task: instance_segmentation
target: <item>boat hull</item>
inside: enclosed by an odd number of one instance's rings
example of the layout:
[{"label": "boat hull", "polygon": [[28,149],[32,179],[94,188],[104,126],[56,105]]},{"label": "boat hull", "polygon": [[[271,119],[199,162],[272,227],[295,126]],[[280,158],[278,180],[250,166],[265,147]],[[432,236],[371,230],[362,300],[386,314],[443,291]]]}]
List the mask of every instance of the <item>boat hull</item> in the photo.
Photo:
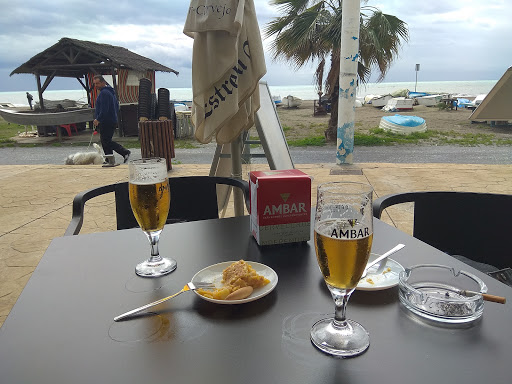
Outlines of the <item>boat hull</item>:
[{"label": "boat hull", "polygon": [[295,108],[301,105],[302,103],[302,99],[295,97],[291,96],[287,96],[287,97],[282,98],[282,103],[280,103],[288,108]]},{"label": "boat hull", "polygon": [[413,99],[409,99],[401,97],[397,98],[393,98],[388,101],[388,102],[383,108],[384,111],[392,112],[393,111],[408,111],[413,110]]},{"label": "boat hull", "polygon": [[47,113],[23,112],[15,110],[0,109],[0,114],[7,122],[23,125],[50,126],[53,125],[59,125],[86,122],[94,120],[94,109],[90,108],[84,108],[70,111]]},{"label": "boat hull", "polygon": [[428,95],[430,96],[419,97],[416,99],[419,105],[427,106],[436,106],[440,101],[441,103],[442,95]]},{"label": "boat hull", "polygon": [[370,105],[374,107],[380,108],[385,106],[388,102],[388,101],[392,99],[392,96],[388,94],[389,95],[369,95],[365,97],[365,102]]}]

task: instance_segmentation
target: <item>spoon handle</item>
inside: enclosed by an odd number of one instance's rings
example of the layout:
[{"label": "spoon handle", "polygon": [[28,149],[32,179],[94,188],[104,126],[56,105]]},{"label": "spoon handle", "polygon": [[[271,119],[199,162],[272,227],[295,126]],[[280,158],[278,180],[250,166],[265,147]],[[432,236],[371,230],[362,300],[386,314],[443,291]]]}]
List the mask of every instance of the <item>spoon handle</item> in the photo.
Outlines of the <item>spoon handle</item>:
[{"label": "spoon handle", "polygon": [[376,259],[369,263],[367,265],[365,269],[367,270],[374,265],[391,255],[403,248],[406,245],[402,244],[399,244],[393,248],[382,255]]}]

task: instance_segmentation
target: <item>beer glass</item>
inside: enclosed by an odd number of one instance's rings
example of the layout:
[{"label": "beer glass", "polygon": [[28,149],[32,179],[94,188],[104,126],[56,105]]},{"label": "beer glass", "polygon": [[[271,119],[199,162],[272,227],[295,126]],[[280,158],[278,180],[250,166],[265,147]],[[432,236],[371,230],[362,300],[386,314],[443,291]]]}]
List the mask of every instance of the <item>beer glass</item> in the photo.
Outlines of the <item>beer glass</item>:
[{"label": "beer glass", "polygon": [[351,294],[356,287],[363,273],[370,254],[373,236],[372,194],[374,189],[368,184],[345,182],[328,182],[318,186],[316,214],[314,228],[314,240],[318,264],[327,286],[335,303],[335,316],[315,322],[309,334],[314,345],[325,353],[341,357],[349,357],[361,354],[369,347],[369,335],[362,325],[346,318],[346,307]]},{"label": "beer glass", "polygon": [[175,260],[168,258],[162,258],[159,253],[158,245],[160,235],[166,222],[170,206],[170,188],[168,182],[166,160],[158,158],[132,160],[129,164],[129,198],[131,207],[135,217],[140,227],[146,235],[151,245],[151,254],[149,259],[137,265],[135,269],[137,275],[145,277],[157,277],[170,273],[176,268],[177,264]]}]

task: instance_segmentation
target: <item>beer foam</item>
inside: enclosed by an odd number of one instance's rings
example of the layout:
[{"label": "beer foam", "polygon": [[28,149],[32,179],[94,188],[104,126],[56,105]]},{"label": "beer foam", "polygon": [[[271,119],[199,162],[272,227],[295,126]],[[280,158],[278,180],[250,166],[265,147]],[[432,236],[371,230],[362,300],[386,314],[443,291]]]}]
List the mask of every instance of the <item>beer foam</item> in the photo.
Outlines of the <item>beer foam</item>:
[{"label": "beer foam", "polygon": [[128,183],[135,185],[150,185],[158,183],[161,183],[166,181],[166,178],[160,179],[161,178],[157,179],[141,180],[137,180],[131,181]]}]

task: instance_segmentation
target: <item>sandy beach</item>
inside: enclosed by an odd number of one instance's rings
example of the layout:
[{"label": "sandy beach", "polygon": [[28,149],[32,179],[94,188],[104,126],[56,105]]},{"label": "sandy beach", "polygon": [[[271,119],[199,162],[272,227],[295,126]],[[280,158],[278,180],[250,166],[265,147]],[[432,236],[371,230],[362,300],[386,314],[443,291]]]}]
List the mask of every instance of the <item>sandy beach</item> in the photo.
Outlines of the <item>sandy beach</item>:
[{"label": "sandy beach", "polygon": [[[390,112],[385,112],[370,105],[365,105],[356,109],[356,114],[355,121],[356,131],[363,133],[368,133],[370,129],[377,128],[382,117],[396,114],[418,116],[425,119],[428,130],[447,132],[453,131],[459,134],[493,134],[497,138],[512,139],[512,126],[491,126],[485,123],[472,123],[469,119],[472,112],[466,109],[460,108],[457,110],[440,110],[436,107],[414,106],[412,111]],[[305,99],[299,108],[289,108],[278,107],[279,117],[289,139],[295,136],[298,138],[306,136],[303,131],[305,129],[310,131],[309,135],[322,135],[327,126],[330,116],[331,115],[313,116],[314,101]]]}]

